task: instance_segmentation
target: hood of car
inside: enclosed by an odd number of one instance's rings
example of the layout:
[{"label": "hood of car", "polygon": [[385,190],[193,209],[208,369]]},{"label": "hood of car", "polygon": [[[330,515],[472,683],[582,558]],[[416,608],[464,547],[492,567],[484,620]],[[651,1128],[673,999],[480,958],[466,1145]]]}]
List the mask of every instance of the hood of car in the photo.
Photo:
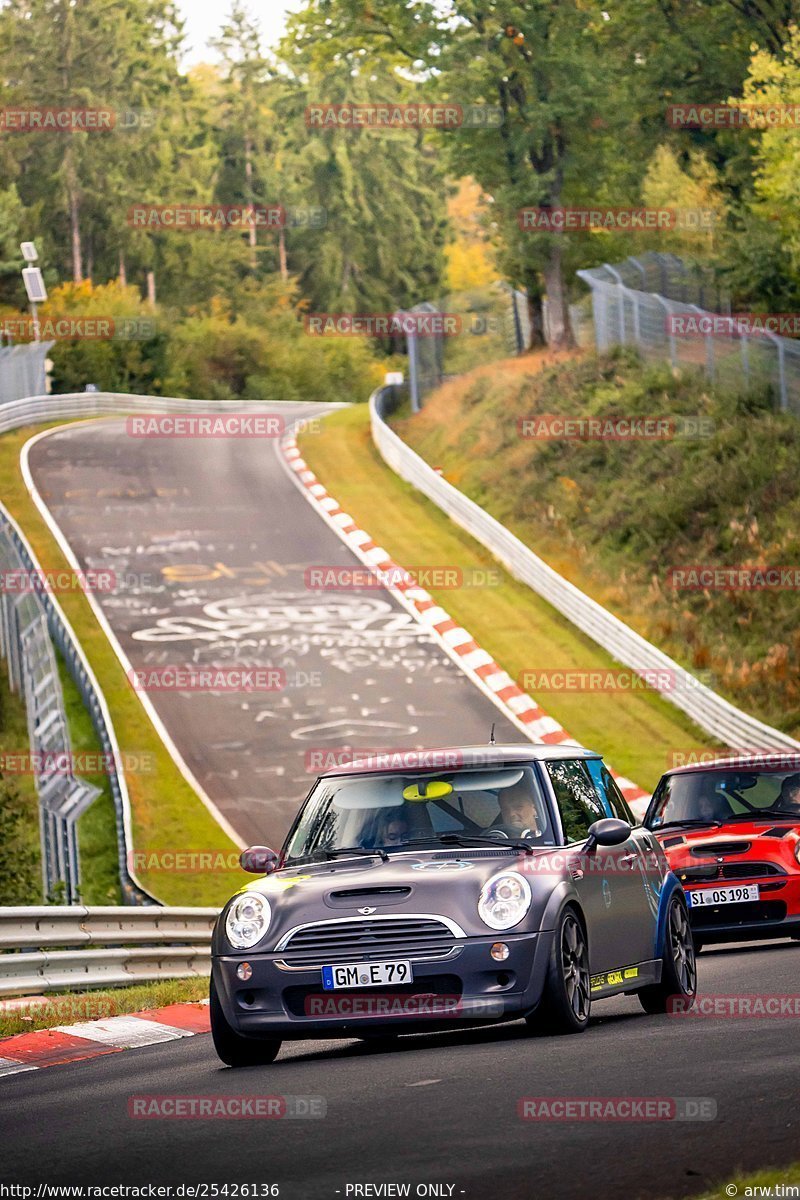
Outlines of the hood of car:
[{"label": "hood of car", "polygon": [[[268,898],[272,912],[268,942],[274,946],[285,933],[301,924],[362,917],[376,918],[404,914],[411,916],[429,915],[447,918],[467,934],[488,932],[477,912],[480,891],[486,881],[503,870],[517,870],[528,880],[534,897],[529,915],[535,928],[536,915],[562,875],[557,850],[553,872],[537,872],[531,860],[554,853],[553,847],[536,850],[532,856],[507,850],[489,848],[389,854],[388,861],[370,856],[288,867],[248,882],[242,890],[255,891]],[[514,932],[531,928],[526,918]]]},{"label": "hood of car", "polygon": [[799,869],[794,849],[800,837],[800,825],[789,821],[760,820],[736,821],[717,828],[675,827],[657,833],[658,839],[664,849],[671,867],[677,873],[682,869],[699,868],[741,863],[743,871],[747,862],[770,862],[788,868]]}]

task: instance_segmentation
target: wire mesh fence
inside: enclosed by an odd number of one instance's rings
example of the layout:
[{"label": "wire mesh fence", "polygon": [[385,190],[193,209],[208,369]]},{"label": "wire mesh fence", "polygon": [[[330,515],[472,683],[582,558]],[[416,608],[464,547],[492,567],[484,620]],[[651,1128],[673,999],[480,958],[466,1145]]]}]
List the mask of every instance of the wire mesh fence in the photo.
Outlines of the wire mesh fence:
[{"label": "wire mesh fence", "polygon": [[55,343],[51,341],[0,347],[0,404],[33,396],[42,395],[47,391],[46,362],[49,350]]},{"label": "wire mesh fence", "polygon": [[[705,373],[714,384],[728,391],[765,391],[779,409],[800,415],[800,340],[778,335],[766,327],[770,322],[756,314],[731,314],[729,302],[713,281],[696,268],[687,268],[683,276],[673,256],[652,255],[613,266],[608,265],[576,273],[590,286],[595,348],[603,352],[616,345],[632,346],[646,357],[669,361],[673,367],[695,367]],[[643,285],[659,282],[667,291],[643,290]]]},{"label": "wire mesh fence", "polygon": [[531,324],[527,295],[498,280],[489,286],[446,295],[433,302],[422,303],[397,316],[410,318],[406,324],[406,348],[408,360],[408,388],[413,411],[418,411],[427,395],[441,385],[445,379],[522,352],[530,344]]}]

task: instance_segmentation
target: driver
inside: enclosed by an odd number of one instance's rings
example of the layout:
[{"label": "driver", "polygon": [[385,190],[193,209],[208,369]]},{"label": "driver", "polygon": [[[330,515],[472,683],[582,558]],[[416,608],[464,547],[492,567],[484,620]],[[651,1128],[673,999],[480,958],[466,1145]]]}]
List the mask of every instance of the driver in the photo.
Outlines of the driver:
[{"label": "driver", "polygon": [[724,822],[731,817],[731,808],[727,801],[716,792],[707,792],[700,793],[695,802],[691,818],[713,822],[717,821]]},{"label": "driver", "polygon": [[525,784],[518,784],[513,787],[501,789],[498,796],[500,811],[499,818],[495,820],[490,828],[508,836],[532,838],[541,838],[543,833],[537,807]]},{"label": "driver", "polygon": [[774,805],[775,808],[796,812],[800,817],[800,772],[784,778],[779,795]]}]

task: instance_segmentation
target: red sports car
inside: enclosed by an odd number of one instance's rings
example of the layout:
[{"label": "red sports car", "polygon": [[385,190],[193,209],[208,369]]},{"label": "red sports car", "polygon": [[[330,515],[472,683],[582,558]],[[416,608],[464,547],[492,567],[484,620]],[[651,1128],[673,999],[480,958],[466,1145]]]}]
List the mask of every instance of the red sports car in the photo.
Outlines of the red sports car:
[{"label": "red sports car", "polygon": [[643,824],[657,835],[671,866],[686,891],[696,950],[706,943],[787,937],[800,939],[800,753],[796,758],[784,755],[738,757],[674,769],[662,776],[649,805]]}]

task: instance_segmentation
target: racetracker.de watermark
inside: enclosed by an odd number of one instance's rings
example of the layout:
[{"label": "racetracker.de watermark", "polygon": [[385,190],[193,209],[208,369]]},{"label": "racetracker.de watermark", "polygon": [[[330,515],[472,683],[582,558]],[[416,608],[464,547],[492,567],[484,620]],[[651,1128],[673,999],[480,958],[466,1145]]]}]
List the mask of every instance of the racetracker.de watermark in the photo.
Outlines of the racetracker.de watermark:
[{"label": "racetracker.de watermark", "polygon": [[716,591],[723,592],[746,591],[791,591],[800,590],[800,566],[740,565],[725,566],[703,565],[688,565],[668,568],[665,581],[667,586],[679,591]]},{"label": "racetracker.de watermark", "polygon": [[37,132],[81,132],[92,133],[118,131],[129,132],[154,127],[157,120],[157,110],[137,109],[115,109],[107,107],[94,107],[16,106],[0,108],[0,131],[26,133]]},{"label": "racetracker.de watermark", "polygon": [[62,750],[32,751],[28,750],[0,752],[0,775],[19,776],[43,775],[68,777],[82,775],[117,774],[117,765],[127,775],[155,773],[156,767],[155,755],[151,752],[141,752],[125,751],[120,753],[116,761],[112,754],[100,751],[74,751]]},{"label": "racetracker.de watermark", "polygon": [[724,761],[734,767],[740,766],[746,769],[793,770],[800,770],[800,753],[793,753],[777,748],[773,750],[761,748],[710,749],[706,747],[678,748],[669,751],[665,760],[668,769],[686,766],[711,765]]},{"label": "racetracker.de watermark", "polygon": [[670,997],[667,1007],[668,1015],[688,1018],[759,1019],[800,1019],[800,994],[716,994],[702,993],[692,1001],[680,995]]},{"label": "racetracker.de watermark", "polygon": [[402,313],[309,313],[304,316],[304,326],[306,333],[312,336],[361,337],[383,338],[390,337],[451,337],[461,335],[463,328],[462,318],[459,314],[442,312],[406,312]]},{"label": "racetracker.de watermark", "polygon": [[551,233],[557,234],[595,230],[634,232],[641,231],[681,231],[706,232],[714,229],[719,215],[712,209],[633,208],[588,206],[584,207],[559,207],[527,206],[519,210],[517,217],[520,230],[524,232]]},{"label": "racetracker.de watermark", "polygon": [[118,579],[114,570],[102,569],[75,570],[70,568],[50,570],[29,570],[22,568],[13,568],[5,571],[0,571],[0,594],[15,596],[31,594],[64,594],[82,591],[87,592],[109,593],[115,591],[118,585]]},{"label": "racetracker.de watermark", "polygon": [[[349,746],[326,746],[308,747],[304,754],[305,768],[308,772],[318,773],[357,762],[377,769],[394,770],[456,770],[465,765],[466,761],[464,754],[458,750],[412,750],[381,748],[356,748]],[[469,765],[481,765],[482,755],[470,755]],[[492,762],[491,752],[486,751],[485,763]]]},{"label": "racetracker.de watermark", "polygon": [[666,108],[666,124],[672,128],[695,129],[754,129],[792,127],[800,125],[800,104],[770,104],[743,102],[735,105],[714,103],[702,104],[695,103],[671,104]]},{"label": "racetracker.de watermark", "polygon": [[131,669],[126,674],[134,690],[146,693],[155,692],[213,692],[252,693],[281,691],[287,687],[287,674],[284,669],[275,667],[201,666],[182,664],[169,664],[151,667]]},{"label": "racetracker.de watermark", "polygon": [[159,229],[191,231],[205,229],[284,229],[287,225],[287,211],[282,205],[202,204],[179,204],[175,205],[133,205],[127,211],[127,224],[134,229]]},{"label": "racetracker.de watermark", "polygon": [[521,1097],[517,1105],[517,1114],[520,1119],[535,1122],[555,1121],[562,1122],[608,1121],[612,1122],[689,1121],[711,1121],[717,1118],[717,1101],[711,1097],[638,1097],[634,1096],[608,1097],[587,1096],[583,1097],[566,1096],[562,1097]]},{"label": "racetracker.de watermark", "polygon": [[621,692],[655,690],[661,692],[674,692],[695,689],[701,685],[701,680],[695,675],[668,668],[643,669],[639,672],[626,668],[549,668],[531,668],[522,670],[517,680],[518,685],[523,691],[591,692]]},{"label": "racetracker.de watermark", "polygon": [[759,313],[740,313],[728,315],[709,313],[672,313],[665,318],[665,330],[669,336],[703,339],[709,336],[734,338],[751,337],[762,337],[768,339],[774,336],[800,337],[800,314],[790,313],[771,314]]},{"label": "racetracker.de watermark", "polygon": [[209,849],[201,850],[180,847],[132,851],[128,852],[128,866],[131,871],[166,872],[170,874],[228,872],[241,869],[239,850],[221,849]]},{"label": "racetracker.de watermark", "polygon": [[118,317],[97,315],[85,316],[76,315],[40,316],[35,320],[29,315],[0,318],[0,333],[8,339],[19,342],[29,342],[35,339],[61,341],[105,341],[112,340],[145,341],[155,337],[158,331],[157,321],[151,317]]},{"label": "racetracker.de watermark", "polygon": [[331,565],[319,565],[306,568],[304,572],[304,586],[310,590],[354,590],[394,588],[456,589],[476,587],[498,586],[501,581],[500,571],[492,568],[463,568],[452,565],[436,564],[404,568],[399,566],[386,568],[346,567]]},{"label": "racetracker.de watermark", "polygon": [[188,1095],[141,1094],[129,1096],[127,1109],[130,1119],[153,1120],[206,1120],[211,1119],[234,1120],[261,1119],[321,1119],[327,1115],[327,1102],[325,1097],[317,1095]]},{"label": "racetracker.de watermark", "polygon": [[282,436],[285,430],[285,422],[283,416],[271,414],[224,413],[220,414],[145,414],[126,418],[126,433],[128,437],[143,438],[277,438]]},{"label": "racetracker.de watermark", "polygon": [[517,431],[519,436],[526,439],[545,441],[656,441],[710,437],[714,431],[714,421],[704,416],[640,416],[636,415],[618,416],[567,415],[554,413],[543,413],[517,420]]},{"label": "racetracker.de watermark", "polygon": [[419,1019],[488,1018],[502,1016],[504,1011],[503,997],[486,997],[466,998],[461,995],[445,994],[367,993],[337,995],[328,992],[307,995],[304,1004],[305,1015],[311,1017],[337,1017],[372,1016]]},{"label": "racetracker.de watermark", "polygon": [[499,106],[465,105],[449,102],[396,103],[378,101],[372,102],[312,103],[305,108],[305,121],[307,128],[314,130],[359,129],[449,130],[463,128],[497,128],[503,124],[503,109]]}]

